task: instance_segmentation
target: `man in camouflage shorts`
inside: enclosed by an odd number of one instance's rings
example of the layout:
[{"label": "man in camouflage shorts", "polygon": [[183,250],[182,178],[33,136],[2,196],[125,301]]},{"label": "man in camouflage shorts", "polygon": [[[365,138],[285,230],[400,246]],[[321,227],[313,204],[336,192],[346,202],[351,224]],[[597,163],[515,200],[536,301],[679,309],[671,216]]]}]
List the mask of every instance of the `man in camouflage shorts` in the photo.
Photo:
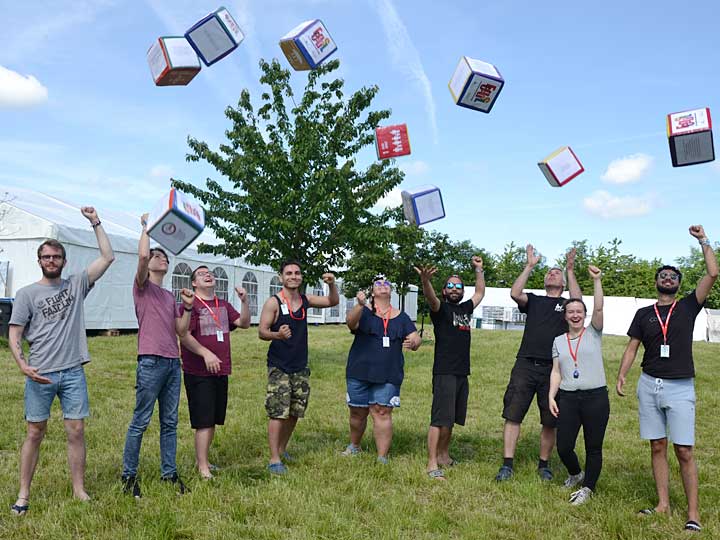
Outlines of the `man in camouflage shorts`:
[{"label": "man in camouflage shorts", "polygon": [[297,373],[287,374],[278,368],[274,367],[269,370],[266,401],[265,407],[269,418],[286,419],[291,416],[299,418],[303,418],[307,407],[310,390],[309,379],[311,371],[307,368]]}]

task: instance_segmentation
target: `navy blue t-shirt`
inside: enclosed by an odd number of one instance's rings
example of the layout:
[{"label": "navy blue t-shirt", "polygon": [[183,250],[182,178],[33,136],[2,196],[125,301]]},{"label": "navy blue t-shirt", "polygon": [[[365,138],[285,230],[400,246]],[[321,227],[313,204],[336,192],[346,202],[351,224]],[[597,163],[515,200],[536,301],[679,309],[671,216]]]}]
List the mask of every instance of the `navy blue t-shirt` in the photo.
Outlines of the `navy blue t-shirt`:
[{"label": "navy blue t-shirt", "polygon": [[346,377],[373,383],[390,383],[400,386],[404,377],[404,358],[402,348],[402,343],[407,336],[416,331],[416,327],[407,314],[403,312],[388,321],[387,335],[390,339],[390,347],[383,347],[384,326],[382,318],[374,314],[369,308],[364,307],[358,327],[354,332],[355,337],[349,353],[346,371]]},{"label": "navy blue t-shirt", "polygon": [[[309,304],[306,296],[301,294],[302,306],[291,315],[284,315],[280,310],[277,321],[270,327],[271,331],[276,332],[283,325],[289,325],[292,334],[290,339],[286,340],[274,339],[270,344],[268,351],[268,368],[276,367],[286,373],[297,373],[307,368],[308,357],[307,313],[309,308]],[[282,302],[278,296],[274,295],[280,308]]]}]

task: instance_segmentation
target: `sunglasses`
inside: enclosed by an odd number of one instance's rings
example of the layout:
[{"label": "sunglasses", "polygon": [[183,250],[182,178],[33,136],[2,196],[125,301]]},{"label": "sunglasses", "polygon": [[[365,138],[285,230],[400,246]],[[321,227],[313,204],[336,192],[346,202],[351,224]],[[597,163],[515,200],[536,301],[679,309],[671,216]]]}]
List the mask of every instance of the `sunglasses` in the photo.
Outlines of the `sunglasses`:
[{"label": "sunglasses", "polygon": [[455,283],[449,282],[446,284],[446,288],[449,289],[453,289],[453,288],[461,290],[465,287],[464,286],[462,283]]},{"label": "sunglasses", "polygon": [[669,279],[673,281],[675,281],[679,280],[679,276],[677,273],[673,272],[662,272],[660,273],[659,274],[659,278],[662,279]]},{"label": "sunglasses", "polygon": [[383,281],[379,280],[374,282],[374,286],[378,286],[379,287],[383,286],[390,287],[391,285],[391,283],[389,281],[385,280]]},{"label": "sunglasses", "polygon": [[58,261],[63,259],[64,257],[61,255],[42,255],[41,254],[40,259],[44,261],[58,260]]}]

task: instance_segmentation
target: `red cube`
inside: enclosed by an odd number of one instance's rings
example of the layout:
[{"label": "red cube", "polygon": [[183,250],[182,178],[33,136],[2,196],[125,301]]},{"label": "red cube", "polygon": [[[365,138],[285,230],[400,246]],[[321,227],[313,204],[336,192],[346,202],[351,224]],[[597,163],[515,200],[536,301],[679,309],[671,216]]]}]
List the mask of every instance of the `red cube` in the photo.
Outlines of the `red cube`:
[{"label": "red cube", "polygon": [[408,132],[406,123],[395,125],[376,128],[376,147],[378,159],[387,159],[411,154],[411,150]]}]

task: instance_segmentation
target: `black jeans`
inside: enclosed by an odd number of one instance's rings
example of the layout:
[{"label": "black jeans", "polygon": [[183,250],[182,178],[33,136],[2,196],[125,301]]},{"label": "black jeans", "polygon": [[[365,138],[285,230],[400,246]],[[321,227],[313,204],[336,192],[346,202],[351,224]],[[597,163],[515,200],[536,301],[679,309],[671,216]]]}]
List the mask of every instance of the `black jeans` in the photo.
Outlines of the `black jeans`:
[{"label": "black jeans", "polygon": [[582,426],[584,435],[586,456],[586,468],[583,486],[594,490],[602,468],[602,447],[605,433],[609,418],[610,408],[607,386],[589,390],[566,391],[559,390],[556,399],[559,410],[557,438],[557,449],[561,460],[571,475],[579,474],[581,470],[575,448],[576,442],[580,427]]}]

